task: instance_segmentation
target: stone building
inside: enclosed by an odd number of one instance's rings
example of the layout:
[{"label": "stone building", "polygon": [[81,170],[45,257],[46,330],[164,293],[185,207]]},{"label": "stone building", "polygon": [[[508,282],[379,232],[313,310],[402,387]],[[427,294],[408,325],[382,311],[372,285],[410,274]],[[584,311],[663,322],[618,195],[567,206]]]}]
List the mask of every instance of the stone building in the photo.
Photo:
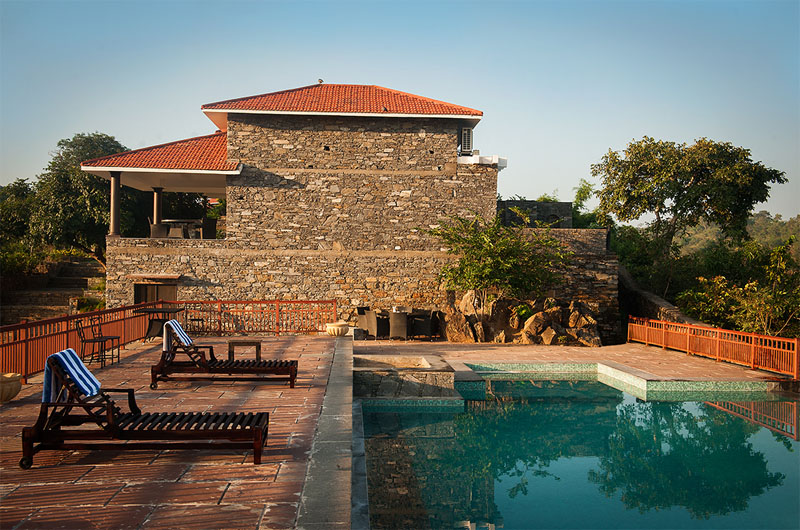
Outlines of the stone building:
[{"label": "stone building", "polygon": [[[86,161],[81,169],[112,180],[111,230],[107,240],[107,303],[110,307],[156,298],[245,300],[252,299],[336,299],[346,317],[354,306],[363,304],[379,307],[397,305],[434,306],[445,300],[436,275],[447,256],[424,231],[450,215],[494,214],[498,171],[506,165],[505,159],[471,152],[472,130],[482,118],[482,111],[376,86],[321,84],[204,105],[201,109],[220,129],[212,134]],[[227,199],[225,239],[195,238],[180,222],[161,219],[161,195],[164,191],[195,192]],[[119,236],[119,187],[123,185],[153,192],[152,238],[123,238]]]},{"label": "stone building", "polygon": [[[202,110],[219,129],[213,134],[130,151],[83,162],[82,170],[111,180],[111,219],[107,247],[106,299],[109,307],[157,299],[204,300],[337,300],[342,318],[349,319],[358,305],[386,308],[393,306],[442,307],[448,299],[437,276],[442,264],[452,259],[425,231],[452,215],[495,215],[498,172],[507,165],[504,157],[480,155],[472,146],[473,130],[482,118],[482,111],[377,86],[322,84],[202,105]],[[225,236],[219,239],[199,220],[163,220],[160,200],[164,191],[201,193],[227,200]],[[119,198],[122,185],[154,193],[151,217],[151,238],[123,238],[119,231]],[[616,311],[616,274],[609,280],[596,252],[574,272],[583,296],[593,296],[595,291],[615,297],[601,304]],[[569,244],[576,235],[564,234]]]}]

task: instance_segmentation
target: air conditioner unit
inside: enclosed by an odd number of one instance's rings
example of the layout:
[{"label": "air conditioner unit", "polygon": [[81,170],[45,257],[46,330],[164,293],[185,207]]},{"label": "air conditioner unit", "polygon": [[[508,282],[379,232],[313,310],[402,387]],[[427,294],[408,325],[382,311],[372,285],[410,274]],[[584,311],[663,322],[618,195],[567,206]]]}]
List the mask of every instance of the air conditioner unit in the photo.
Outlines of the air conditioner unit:
[{"label": "air conditioner unit", "polygon": [[462,156],[471,156],[473,149],[473,129],[470,127],[463,127],[461,130],[461,147],[460,152]]}]

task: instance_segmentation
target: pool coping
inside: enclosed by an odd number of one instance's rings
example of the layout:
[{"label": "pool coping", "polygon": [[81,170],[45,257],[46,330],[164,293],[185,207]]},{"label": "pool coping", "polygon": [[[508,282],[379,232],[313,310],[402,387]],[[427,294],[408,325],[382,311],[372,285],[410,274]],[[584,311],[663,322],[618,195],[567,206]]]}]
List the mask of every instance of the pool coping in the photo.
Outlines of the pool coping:
[{"label": "pool coping", "polygon": [[336,337],[330,374],[308,462],[295,528],[306,529],[350,528],[352,507],[353,456],[354,452],[352,383],[353,361],[353,336]]},{"label": "pool coping", "polygon": [[530,363],[464,361],[452,359],[447,359],[456,372],[456,381],[476,381],[475,376],[482,377],[512,379],[540,375],[544,378],[556,379],[564,375],[566,380],[580,373],[593,377],[598,381],[611,387],[628,393],[642,400],[658,400],[683,399],[688,395],[702,393],[714,394],[767,392],[776,393],[782,390],[780,380],[710,380],[706,378],[677,378],[660,376],[613,361],[577,363],[529,362]]}]

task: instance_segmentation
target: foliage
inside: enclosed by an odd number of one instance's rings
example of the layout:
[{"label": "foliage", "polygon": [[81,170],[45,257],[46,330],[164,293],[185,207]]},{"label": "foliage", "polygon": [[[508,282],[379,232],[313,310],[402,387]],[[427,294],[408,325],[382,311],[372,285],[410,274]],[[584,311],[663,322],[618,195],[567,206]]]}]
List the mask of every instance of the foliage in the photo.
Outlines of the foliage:
[{"label": "foliage", "polygon": [[[556,189],[552,193],[548,194],[549,193],[544,193],[534,200],[540,202],[559,202]],[[523,196],[518,200],[526,200]]]},{"label": "foliage", "polygon": [[749,150],[724,142],[715,142],[702,137],[691,146],[645,137],[641,141],[631,142],[622,154],[610,150],[599,163],[592,166],[592,175],[602,179],[603,185],[598,194],[600,201],[599,211],[603,215],[612,215],[622,222],[637,220],[648,214],[654,217],[648,227],[654,243],[662,251],[656,254],[654,262],[667,260],[674,251],[673,241],[689,228],[704,220],[721,227],[725,235],[740,238],[745,236],[747,219],[754,205],[767,199],[769,195],[769,184],[787,182],[784,173],[751,160]]},{"label": "foliage", "polygon": [[527,304],[523,303],[515,307],[513,311],[517,316],[521,322],[527,321],[534,313],[532,308]]},{"label": "foliage", "polygon": [[455,216],[428,232],[448,247],[448,253],[460,256],[456,265],[445,265],[439,273],[449,289],[467,290],[474,289],[482,301],[482,308],[486,307],[488,292],[493,289],[500,296],[515,296],[523,298],[533,295],[538,296],[549,286],[560,281],[561,272],[571,254],[558,241],[551,237],[547,229],[532,231],[525,229],[530,218],[520,209],[512,209],[522,222],[504,227],[500,215],[488,220],[479,215],[471,219]]},{"label": "foliage", "polygon": [[2,275],[7,277],[28,274],[32,273],[38,264],[43,262],[48,253],[42,247],[29,245],[19,241],[2,241],[0,244],[0,271]]},{"label": "foliage", "polygon": [[[785,221],[780,214],[773,216],[768,212],[762,210],[750,216],[747,222],[747,232],[751,239],[768,246],[776,246],[786,241],[790,236],[800,234],[800,214]],[[722,232],[718,227],[707,222],[702,222],[697,225],[689,228],[679,242],[682,256],[689,255],[699,252],[703,252],[706,248],[717,244],[722,238]],[[792,251],[794,259],[800,261],[800,245],[794,245]]]},{"label": "foliage", "polygon": [[77,301],[77,310],[79,313],[95,311],[105,309],[105,298],[83,297],[79,297]]},{"label": "foliage", "polygon": [[587,208],[586,203],[589,199],[597,194],[593,184],[582,178],[579,182],[578,186],[574,188],[575,194],[572,204],[572,224],[573,228],[585,228],[590,229],[609,228],[614,229],[614,221],[610,216],[604,215],[596,208],[590,211]]},{"label": "foliage", "polygon": [[[40,175],[35,187],[36,195],[31,226],[32,235],[38,240],[62,247],[72,247],[82,250],[104,264],[105,260],[105,237],[108,230],[110,184],[99,177],[82,172],[80,166],[81,161],[125,151],[125,147],[109,135],[98,133],[85,134],[79,133],[69,139],[63,139],[58,142],[56,150],[44,173]],[[127,220],[123,215],[121,221]]]},{"label": "foliage", "polygon": [[742,331],[787,337],[800,336],[800,267],[792,255],[791,248],[796,239],[792,235],[786,242],[771,249],[754,243],[750,244],[750,254],[760,270],[748,278],[740,276],[731,278],[721,275],[709,280],[703,277],[698,278],[699,285],[678,295],[676,300],[680,308],[688,314],[707,323],[722,327],[733,327]]},{"label": "foliage", "polygon": [[226,199],[220,199],[218,204],[214,205],[207,209],[206,213],[206,217],[210,219],[218,219],[226,215]]},{"label": "foliage", "polygon": [[18,179],[5,186],[0,186],[0,242],[5,243],[21,241],[28,233],[34,194],[32,186],[24,179]]},{"label": "foliage", "polygon": [[676,301],[683,312],[706,323],[722,328],[731,329],[737,327],[731,308],[737,304],[737,294],[734,290],[735,286],[730,283],[724,276],[718,276],[708,279],[702,276],[697,278],[698,286],[678,294]]}]

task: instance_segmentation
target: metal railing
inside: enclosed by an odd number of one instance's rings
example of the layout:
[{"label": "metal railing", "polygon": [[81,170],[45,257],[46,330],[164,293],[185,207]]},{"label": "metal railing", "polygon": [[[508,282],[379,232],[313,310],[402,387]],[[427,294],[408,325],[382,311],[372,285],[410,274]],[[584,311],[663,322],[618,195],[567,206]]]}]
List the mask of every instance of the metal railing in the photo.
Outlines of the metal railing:
[{"label": "metal railing", "polygon": [[800,440],[800,435],[798,431],[798,403],[786,401],[773,401],[769,402],[704,402],[708,405],[736,416],[796,440]]},{"label": "metal railing", "polygon": [[709,358],[791,376],[795,379],[800,379],[800,356],[798,352],[800,341],[796,338],[792,339],[686,324],[636,317],[630,317],[628,325],[628,342],[639,342],[648,345],[658,346]]},{"label": "metal railing", "polygon": [[185,308],[179,319],[184,323],[187,331],[220,335],[242,333],[304,333],[325,331],[325,324],[338,321],[336,300],[318,301],[296,301],[274,300],[272,301],[188,301],[166,302],[169,304],[180,305]]},{"label": "metal railing", "polygon": [[83,327],[89,327],[89,320],[94,317],[100,317],[102,334],[108,336],[119,336],[121,346],[142,339],[147,332],[151,315],[134,313],[139,308],[173,306],[184,307],[178,318],[189,332],[203,332],[216,335],[258,333],[273,334],[290,333],[312,333],[325,331],[325,324],[338,320],[336,301],[162,301],[145,303],[0,327],[0,369],[3,373],[10,372],[20,373],[25,378],[43,371],[46,358],[51,354],[72,346],[80,355],[82,347],[76,326],[78,320]]}]

